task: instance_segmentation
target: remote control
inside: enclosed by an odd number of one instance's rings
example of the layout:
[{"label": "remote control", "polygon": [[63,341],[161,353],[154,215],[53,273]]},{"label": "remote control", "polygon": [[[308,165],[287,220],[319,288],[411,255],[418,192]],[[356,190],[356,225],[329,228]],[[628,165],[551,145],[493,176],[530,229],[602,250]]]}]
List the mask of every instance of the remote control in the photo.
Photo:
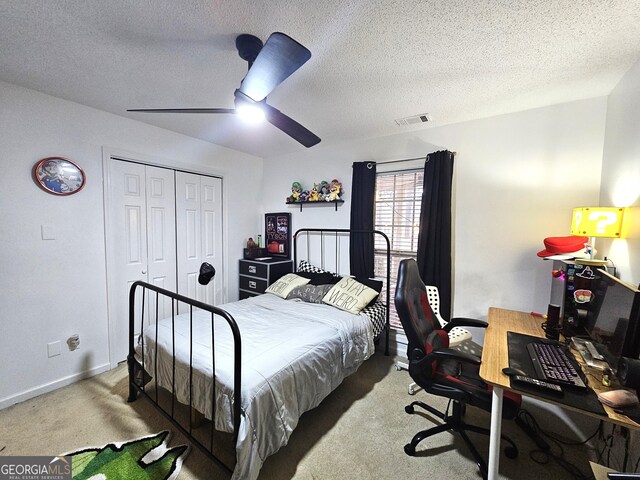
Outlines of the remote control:
[{"label": "remote control", "polygon": [[562,394],[562,388],[558,385],[533,378],[519,375],[515,375],[511,377],[514,382],[528,385],[540,388],[548,391],[551,393]]}]

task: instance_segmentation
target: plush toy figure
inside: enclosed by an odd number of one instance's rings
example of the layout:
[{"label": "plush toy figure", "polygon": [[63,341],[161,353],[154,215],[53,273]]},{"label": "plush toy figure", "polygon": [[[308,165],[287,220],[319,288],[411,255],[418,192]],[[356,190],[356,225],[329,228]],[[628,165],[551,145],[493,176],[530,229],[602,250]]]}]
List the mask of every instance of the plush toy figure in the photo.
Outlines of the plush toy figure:
[{"label": "plush toy figure", "polygon": [[342,184],[337,179],[333,179],[330,184],[329,189],[329,194],[325,196],[325,201],[335,201],[339,200],[339,199],[342,194]]},{"label": "plush toy figure", "polygon": [[291,190],[292,190],[292,195],[288,197],[287,197],[286,201],[289,202],[300,202],[300,197],[302,190],[302,185],[298,182],[293,182]]},{"label": "plush toy figure", "polygon": [[315,184],[314,185],[310,191],[309,194],[308,201],[312,202],[316,202],[320,200],[319,199],[318,184],[313,183]]},{"label": "plush toy figure", "polygon": [[322,180],[319,185],[318,187],[319,197],[319,201],[323,201],[330,192],[329,184],[326,180]]}]

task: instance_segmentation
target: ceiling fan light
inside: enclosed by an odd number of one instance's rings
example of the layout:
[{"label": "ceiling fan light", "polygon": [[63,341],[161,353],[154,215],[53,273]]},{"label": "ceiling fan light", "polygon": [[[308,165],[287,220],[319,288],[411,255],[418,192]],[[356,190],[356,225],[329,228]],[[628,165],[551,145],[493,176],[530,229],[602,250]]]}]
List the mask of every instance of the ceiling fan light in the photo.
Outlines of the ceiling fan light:
[{"label": "ceiling fan light", "polygon": [[248,123],[256,124],[264,121],[265,117],[265,113],[263,109],[258,105],[245,103],[237,106],[236,111],[241,118]]}]

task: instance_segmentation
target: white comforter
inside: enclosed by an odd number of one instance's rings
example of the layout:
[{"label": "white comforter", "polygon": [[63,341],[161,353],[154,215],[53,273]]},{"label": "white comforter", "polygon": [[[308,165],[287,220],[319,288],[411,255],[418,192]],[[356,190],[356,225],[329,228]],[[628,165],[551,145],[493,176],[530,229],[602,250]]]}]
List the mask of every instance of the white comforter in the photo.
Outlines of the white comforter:
[{"label": "white comforter", "polygon": [[[364,315],[353,315],[330,306],[282,299],[271,293],[219,306],[231,314],[238,324],[242,340],[242,414],[236,447],[237,461],[232,480],[255,480],[265,459],[285,445],[303,413],[315,407],[350,374],[354,372],[374,351],[371,321]],[[210,314],[199,310],[193,313],[193,406],[208,418],[212,418],[211,382],[212,372]],[[232,431],[233,353],[232,335],[224,320],[217,317],[215,330],[216,394],[215,423],[217,430]],[[175,318],[176,394],[180,402],[189,404],[189,316],[183,314]],[[157,380],[160,386],[170,389],[172,376],[171,354],[173,350],[170,318],[159,321]],[[154,364],[155,327],[145,328],[145,368],[152,376],[156,374]]]}]

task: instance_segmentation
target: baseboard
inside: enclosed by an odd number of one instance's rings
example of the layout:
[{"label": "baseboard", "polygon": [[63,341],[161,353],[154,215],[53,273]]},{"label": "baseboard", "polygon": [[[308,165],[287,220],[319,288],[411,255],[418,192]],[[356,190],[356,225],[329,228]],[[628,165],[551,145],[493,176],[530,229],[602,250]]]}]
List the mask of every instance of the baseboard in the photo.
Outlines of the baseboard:
[{"label": "baseboard", "polygon": [[408,342],[405,333],[395,329],[391,329],[390,332],[389,350],[391,356],[406,356],[406,350]]},{"label": "baseboard", "polygon": [[0,399],[0,410],[4,409],[15,404],[25,401],[38,396],[58,389],[76,382],[96,375],[104,372],[110,370],[110,363],[106,363],[89,370],[65,377],[50,383],[39,386],[11,396]]}]

